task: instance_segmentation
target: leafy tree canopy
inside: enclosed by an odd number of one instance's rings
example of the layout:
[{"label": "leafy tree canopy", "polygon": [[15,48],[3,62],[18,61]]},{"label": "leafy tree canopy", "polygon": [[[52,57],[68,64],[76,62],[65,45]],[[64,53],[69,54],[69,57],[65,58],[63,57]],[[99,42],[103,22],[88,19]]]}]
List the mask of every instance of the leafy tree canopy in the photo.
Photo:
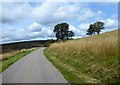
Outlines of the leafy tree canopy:
[{"label": "leafy tree canopy", "polygon": [[102,28],[103,30],[104,28],[104,22],[99,21],[99,22],[94,23],[89,25],[89,29],[87,31],[87,35],[91,35],[94,34],[94,36],[96,31],[98,35],[99,34]]},{"label": "leafy tree canopy", "polygon": [[55,25],[53,32],[56,34],[57,41],[58,40],[70,39],[68,38],[74,36],[74,35],[73,31],[69,31],[69,24],[67,23],[62,23],[60,24]]}]

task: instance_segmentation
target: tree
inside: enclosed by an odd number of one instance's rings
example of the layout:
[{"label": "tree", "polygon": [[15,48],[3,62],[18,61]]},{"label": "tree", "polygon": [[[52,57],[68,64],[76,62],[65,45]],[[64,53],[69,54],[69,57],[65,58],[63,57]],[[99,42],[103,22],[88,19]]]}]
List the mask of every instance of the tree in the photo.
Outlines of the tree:
[{"label": "tree", "polygon": [[74,32],[72,31],[68,31],[68,38],[71,37],[71,39],[73,35],[74,37]]},{"label": "tree", "polygon": [[94,36],[96,31],[98,35],[99,34],[102,28],[103,30],[104,28],[104,22],[99,21],[99,22],[94,23],[89,25],[89,29],[87,31],[87,35],[91,35],[94,34]]},{"label": "tree", "polygon": [[55,25],[53,32],[57,34],[55,34],[58,41],[59,40],[70,39],[68,38],[74,36],[74,33],[71,31],[69,31],[69,24],[65,23],[63,23]]},{"label": "tree", "polygon": [[93,33],[93,24],[91,24],[90,23],[89,28],[87,31],[87,35],[92,35]]}]

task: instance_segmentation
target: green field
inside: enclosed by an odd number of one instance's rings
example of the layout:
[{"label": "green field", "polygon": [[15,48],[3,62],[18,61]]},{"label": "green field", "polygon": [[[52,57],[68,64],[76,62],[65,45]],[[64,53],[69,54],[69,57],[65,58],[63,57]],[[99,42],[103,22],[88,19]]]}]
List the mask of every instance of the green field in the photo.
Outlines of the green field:
[{"label": "green field", "polygon": [[85,38],[75,40],[71,40],[64,42],[58,43],[54,43],[45,49],[44,53],[49,60],[57,67],[68,81],[73,84],[76,83],[116,83],[120,82],[118,78],[118,65],[119,67],[118,60],[118,30],[114,30],[116,31],[109,32],[94,36],[90,36]]},{"label": "green field", "polygon": [[[23,50],[19,52],[18,53],[11,56],[10,56],[4,60],[0,62],[0,72],[2,72],[6,69],[11,65],[26,55],[33,51],[33,49],[28,49],[30,50],[27,49],[25,50]],[[34,50],[35,50],[35,49],[34,48]]]}]

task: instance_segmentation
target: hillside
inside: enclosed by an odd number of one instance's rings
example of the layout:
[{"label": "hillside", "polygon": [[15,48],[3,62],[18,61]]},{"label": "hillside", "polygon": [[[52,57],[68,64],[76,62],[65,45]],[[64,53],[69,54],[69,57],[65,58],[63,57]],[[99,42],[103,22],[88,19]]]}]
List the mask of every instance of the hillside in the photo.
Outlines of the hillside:
[{"label": "hillside", "polygon": [[118,30],[113,31],[109,32],[94,36],[91,36],[77,40],[70,40],[66,42],[56,43],[54,43],[47,48],[44,52],[46,56],[61,72],[68,81],[73,84],[76,83],[114,83],[119,82],[118,77]]},{"label": "hillside", "polygon": [[[34,41],[30,41],[16,42],[12,43],[2,44],[2,53],[4,53],[14,51],[23,49],[27,49],[37,47],[45,47],[49,45],[51,43],[55,41],[53,40],[38,40]],[[1,46],[1,45],[0,44],[0,46]]]}]

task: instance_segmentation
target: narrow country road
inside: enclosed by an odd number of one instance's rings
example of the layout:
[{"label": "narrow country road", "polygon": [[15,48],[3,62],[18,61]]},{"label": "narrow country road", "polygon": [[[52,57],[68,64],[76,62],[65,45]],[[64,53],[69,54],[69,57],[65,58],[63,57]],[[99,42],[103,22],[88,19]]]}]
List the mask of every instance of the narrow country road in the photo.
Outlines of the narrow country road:
[{"label": "narrow country road", "polygon": [[43,53],[44,49],[45,48],[41,48],[39,49],[34,51],[21,59],[12,65],[2,73],[2,83],[68,83],[64,78],[60,72],[47,60]]}]

